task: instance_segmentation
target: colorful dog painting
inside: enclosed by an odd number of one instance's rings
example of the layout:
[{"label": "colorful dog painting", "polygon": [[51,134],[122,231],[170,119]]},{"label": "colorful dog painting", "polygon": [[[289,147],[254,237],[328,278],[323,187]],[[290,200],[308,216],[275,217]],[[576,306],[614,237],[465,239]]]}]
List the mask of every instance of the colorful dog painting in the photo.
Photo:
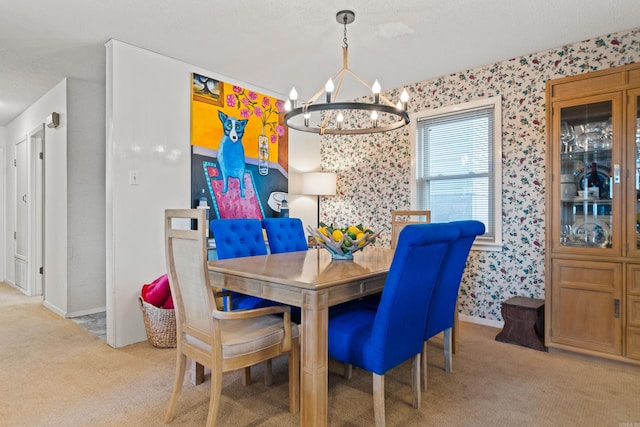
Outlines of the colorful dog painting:
[{"label": "colorful dog painting", "polygon": [[223,181],[223,194],[227,193],[228,189],[228,179],[233,177],[239,179],[240,197],[245,198],[245,185],[244,181],[245,167],[245,161],[244,148],[242,144],[242,137],[248,120],[230,117],[218,109],[218,115],[223,126],[224,134],[219,145],[217,157]]}]

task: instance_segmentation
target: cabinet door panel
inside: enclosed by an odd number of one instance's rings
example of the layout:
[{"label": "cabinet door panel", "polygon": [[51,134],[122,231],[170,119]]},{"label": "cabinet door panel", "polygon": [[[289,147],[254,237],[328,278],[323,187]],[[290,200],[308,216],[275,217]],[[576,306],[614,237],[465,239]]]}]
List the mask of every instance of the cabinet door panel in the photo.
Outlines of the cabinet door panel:
[{"label": "cabinet door panel", "polygon": [[551,154],[552,185],[549,191],[552,195],[551,212],[552,220],[549,225],[551,232],[551,251],[557,253],[608,256],[620,256],[622,252],[622,200],[621,185],[624,181],[624,176],[621,172],[622,124],[622,96],[620,92],[554,103],[552,109],[552,129],[551,136],[553,143]]},{"label": "cabinet door panel", "polygon": [[629,91],[628,97],[626,134],[627,136],[627,168],[629,176],[634,178],[628,180],[627,187],[627,224],[628,256],[640,258],[640,120],[640,89]]},{"label": "cabinet door panel", "polygon": [[611,354],[621,354],[622,350],[620,306],[622,270],[620,263],[594,262],[557,259],[552,261],[552,311],[551,340],[558,343]]},{"label": "cabinet door panel", "polygon": [[629,296],[627,299],[627,326],[640,327],[640,296]]},{"label": "cabinet door panel", "polygon": [[627,352],[626,356],[630,358],[640,359],[640,328],[636,328],[628,327],[627,330]]}]

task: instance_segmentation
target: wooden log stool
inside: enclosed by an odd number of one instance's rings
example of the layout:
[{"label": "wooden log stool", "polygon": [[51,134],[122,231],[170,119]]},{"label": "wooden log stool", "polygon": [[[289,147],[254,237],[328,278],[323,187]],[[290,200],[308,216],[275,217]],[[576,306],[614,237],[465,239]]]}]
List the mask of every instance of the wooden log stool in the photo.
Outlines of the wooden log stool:
[{"label": "wooden log stool", "polygon": [[507,300],[502,303],[501,311],[504,322],[503,330],[496,336],[496,340],[502,342],[515,344],[543,351],[547,351],[544,342],[544,299],[539,299],[516,296]]}]

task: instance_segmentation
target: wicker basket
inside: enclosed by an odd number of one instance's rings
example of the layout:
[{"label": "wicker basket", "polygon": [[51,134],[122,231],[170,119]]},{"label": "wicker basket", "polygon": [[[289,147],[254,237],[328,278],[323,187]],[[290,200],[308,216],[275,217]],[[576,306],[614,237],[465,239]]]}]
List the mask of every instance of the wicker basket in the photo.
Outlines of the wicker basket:
[{"label": "wicker basket", "polygon": [[143,316],[144,323],[148,340],[153,346],[161,348],[172,348],[176,347],[176,322],[174,309],[165,309],[157,307],[144,301],[140,295],[139,300],[140,306]]}]

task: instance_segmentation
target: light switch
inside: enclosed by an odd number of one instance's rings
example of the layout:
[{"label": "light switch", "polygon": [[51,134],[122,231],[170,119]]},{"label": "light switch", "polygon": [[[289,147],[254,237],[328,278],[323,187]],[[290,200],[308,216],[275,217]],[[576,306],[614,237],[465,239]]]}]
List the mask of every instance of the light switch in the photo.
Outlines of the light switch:
[{"label": "light switch", "polygon": [[138,179],[138,172],[136,171],[130,171],[129,174],[129,179],[130,185],[137,185],[139,184]]}]

